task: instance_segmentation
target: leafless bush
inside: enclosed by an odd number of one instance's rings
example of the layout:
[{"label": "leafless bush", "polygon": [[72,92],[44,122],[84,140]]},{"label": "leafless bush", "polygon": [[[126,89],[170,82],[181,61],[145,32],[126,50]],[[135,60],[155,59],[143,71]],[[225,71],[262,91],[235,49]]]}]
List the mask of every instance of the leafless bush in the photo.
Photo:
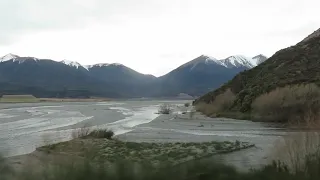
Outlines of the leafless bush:
[{"label": "leafless bush", "polygon": [[[301,121],[315,119],[319,118],[320,102],[320,88],[314,84],[309,84],[307,85],[298,85],[283,87],[262,95],[255,99],[252,105],[253,113],[261,116],[268,117],[272,120],[279,121],[284,121],[286,122],[290,120],[297,124],[297,121]],[[304,116],[309,116],[307,118]]]},{"label": "leafless bush", "polygon": [[310,173],[310,168],[320,169],[320,120],[319,122],[320,117],[313,114],[306,113],[306,115],[302,121],[290,121],[296,123],[290,124],[289,128],[293,128],[293,131],[289,131],[285,136],[276,143],[276,149],[275,153],[277,158],[283,162],[288,165],[291,170],[296,173],[301,172],[306,172]]},{"label": "leafless bush", "polygon": [[169,105],[164,104],[160,106],[158,112],[160,114],[170,114],[173,110],[171,106]]},{"label": "leafless bush", "polygon": [[233,104],[236,97],[234,93],[232,93],[230,89],[228,89],[223,93],[217,96],[212,103],[209,104],[205,103],[200,103],[196,105],[196,110],[201,112],[206,115],[210,116],[214,116],[216,114],[220,112],[228,111],[229,109],[232,105]]},{"label": "leafless bush", "polygon": [[74,129],[72,132],[72,137],[73,139],[86,137],[87,136],[90,134],[90,129],[88,125],[87,124],[82,127],[77,129]]}]

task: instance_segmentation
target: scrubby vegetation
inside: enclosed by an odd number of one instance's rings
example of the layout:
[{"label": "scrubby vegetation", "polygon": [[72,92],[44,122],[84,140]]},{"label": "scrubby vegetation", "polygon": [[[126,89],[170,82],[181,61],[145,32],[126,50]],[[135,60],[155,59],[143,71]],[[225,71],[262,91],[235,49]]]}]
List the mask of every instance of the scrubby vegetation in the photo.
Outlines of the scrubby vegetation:
[{"label": "scrubby vegetation", "polygon": [[173,110],[171,106],[166,104],[162,104],[164,105],[160,105],[158,112],[160,114],[170,114]]},{"label": "scrubby vegetation", "polygon": [[287,86],[282,88],[278,88],[268,93],[262,95],[255,99],[252,104],[252,114],[256,114],[262,118],[266,120],[271,120],[275,121],[286,122],[290,121],[293,123],[300,121],[306,120],[310,121],[310,120],[314,121],[319,118],[320,106],[320,88],[314,84],[309,84],[307,85],[301,85]]},{"label": "scrubby vegetation", "polygon": [[85,125],[81,128],[73,130],[72,134],[72,138],[74,139],[81,138],[105,138],[110,140],[114,136],[114,132],[112,130],[104,129],[92,129],[87,125]]},{"label": "scrubby vegetation", "polygon": [[[43,171],[38,172],[33,169],[32,171],[25,171],[13,174],[9,174],[6,178],[8,180],[14,179],[21,180],[41,179],[42,180],[80,180],[84,179],[97,180],[146,180],[225,180],[320,180],[320,175],[319,171],[320,163],[319,155],[313,158],[308,158],[305,162],[305,169],[302,171],[291,171],[288,166],[280,162],[275,162],[260,169],[255,169],[248,172],[239,172],[234,167],[222,164],[218,164],[213,161],[196,161],[176,166],[165,163],[155,166],[147,162],[136,164],[126,161],[120,161],[115,164],[108,166],[102,163],[93,163],[85,159],[76,162],[74,161],[64,161],[51,166],[46,166]],[[0,179],[3,180],[4,178],[1,173]]]},{"label": "scrubby vegetation", "polygon": [[147,143],[125,142],[117,140],[95,139],[97,138],[89,136],[83,139],[82,138],[73,140],[72,141],[59,143],[38,148],[38,151],[41,151],[49,153],[57,153],[62,152],[70,154],[82,156],[83,157],[90,153],[89,151],[93,151],[94,155],[94,160],[102,160],[110,162],[115,162],[121,160],[126,160],[136,162],[141,162],[145,161],[154,163],[156,164],[165,161],[174,164],[196,159],[207,157],[219,153],[231,152],[252,147],[254,145],[243,142],[218,142],[188,143]]},{"label": "scrubby vegetation", "polygon": [[[315,84],[306,84],[304,85],[295,85],[282,87],[261,95],[254,99],[251,105],[251,111],[244,113],[239,112],[232,109],[234,105],[235,98],[233,99],[231,95],[226,95],[231,93],[227,91],[225,93],[218,95],[213,102],[208,104],[204,103],[200,103],[196,105],[197,110],[205,114],[205,115],[217,117],[221,116],[234,118],[239,119],[249,119],[261,121],[284,122],[297,123],[301,123],[304,121],[311,121],[313,122],[319,120],[320,104],[320,88]],[[223,101],[224,97],[226,99]]]},{"label": "scrubby vegetation", "polygon": [[105,138],[111,140],[114,135],[114,132],[111,130],[101,129],[97,129],[99,130],[94,130],[89,133],[88,136],[84,136],[86,137],[101,138]]},{"label": "scrubby vegetation", "polygon": [[204,103],[212,103],[221,94],[230,89],[236,96],[230,110],[245,113],[252,111],[252,104],[257,97],[270,92],[278,88],[294,85],[310,84],[313,83],[319,86],[320,82],[320,76],[319,72],[320,66],[319,59],[320,43],[319,45],[320,35],[299,43],[296,45],[279,51],[266,61],[253,69],[242,72],[220,88],[201,97],[194,102],[195,104]]},{"label": "scrubby vegetation", "polygon": [[190,105],[190,103],[185,103],[184,105],[185,107],[189,107]]},{"label": "scrubby vegetation", "polygon": [[201,112],[206,115],[212,117],[216,117],[220,113],[229,111],[236,97],[231,91],[229,88],[228,90],[221,94],[216,97],[215,100],[210,103],[205,103],[203,102],[196,105],[196,110]]}]

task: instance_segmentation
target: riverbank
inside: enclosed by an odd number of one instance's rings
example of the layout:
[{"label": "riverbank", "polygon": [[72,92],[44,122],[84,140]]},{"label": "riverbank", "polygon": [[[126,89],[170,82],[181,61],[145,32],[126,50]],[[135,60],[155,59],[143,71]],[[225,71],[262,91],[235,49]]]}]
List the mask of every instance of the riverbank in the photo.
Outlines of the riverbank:
[{"label": "riverbank", "polygon": [[[1,104],[5,109],[0,111],[1,117],[3,118],[0,124],[0,133],[4,141],[0,142],[0,148],[2,153],[6,156],[14,156],[33,152],[35,148],[49,144],[53,144],[64,141],[69,141],[73,130],[81,128],[86,125],[92,126],[94,128],[111,128],[116,134],[116,138],[125,142],[150,143],[187,143],[222,142],[226,141],[233,142],[248,142],[256,145],[256,147],[240,151],[215,156],[215,161],[220,161],[237,167],[246,170],[255,167],[259,167],[270,163],[272,150],[275,142],[285,134],[284,129],[279,128],[275,125],[268,123],[259,123],[222,118],[208,118],[196,112],[191,118],[188,112],[191,108],[184,107],[185,101],[122,101],[124,102],[82,103],[63,103],[59,104],[55,103],[23,104],[9,104],[5,106]],[[164,103],[171,105],[174,109],[171,115],[162,115],[156,114],[159,106]]]}]

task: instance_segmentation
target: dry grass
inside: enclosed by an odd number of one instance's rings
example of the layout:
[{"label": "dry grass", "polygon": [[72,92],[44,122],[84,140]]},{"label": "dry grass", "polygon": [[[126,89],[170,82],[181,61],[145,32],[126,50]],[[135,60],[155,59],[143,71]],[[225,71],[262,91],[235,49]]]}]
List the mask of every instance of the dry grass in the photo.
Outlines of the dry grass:
[{"label": "dry grass", "polygon": [[320,103],[320,88],[314,84],[309,84],[307,85],[300,85],[290,86],[279,88],[268,93],[262,95],[255,99],[252,105],[252,110],[253,114],[275,121],[284,122],[293,121],[293,123],[300,122],[313,119],[312,121],[319,117]]},{"label": "dry grass", "polygon": [[205,103],[200,103],[196,105],[196,110],[199,111],[208,116],[216,116],[218,113],[228,111],[232,105],[236,97],[231,91],[230,88],[223,93],[217,96],[212,103],[209,104]]},{"label": "dry grass", "polygon": [[286,164],[294,173],[305,172],[312,171],[310,170],[315,169],[320,170],[320,125],[319,116],[316,116],[312,113],[307,113],[304,117],[303,121],[291,121],[289,128],[291,127],[295,130],[287,133],[276,145],[276,149],[275,153],[277,158]]},{"label": "dry grass", "polygon": [[32,95],[4,95],[0,98],[0,102],[7,103],[20,103],[27,102],[25,103],[34,102],[40,102],[38,101],[40,100]]}]

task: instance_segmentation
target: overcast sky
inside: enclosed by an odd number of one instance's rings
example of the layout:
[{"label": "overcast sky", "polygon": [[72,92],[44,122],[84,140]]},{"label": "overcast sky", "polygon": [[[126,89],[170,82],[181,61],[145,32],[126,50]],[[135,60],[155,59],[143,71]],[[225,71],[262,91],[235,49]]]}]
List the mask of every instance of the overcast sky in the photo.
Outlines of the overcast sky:
[{"label": "overcast sky", "polygon": [[78,62],[84,65],[99,63],[122,63],[142,73],[153,74],[157,76],[162,75],[182,64],[202,54],[209,55],[220,59],[239,54],[251,57],[260,53],[269,56],[273,55],[276,51],[295,44],[320,27],[320,0],[314,0],[0,0],[0,56],[5,54],[12,53],[22,56],[32,56],[40,58],[50,58],[58,61],[65,59]]}]

